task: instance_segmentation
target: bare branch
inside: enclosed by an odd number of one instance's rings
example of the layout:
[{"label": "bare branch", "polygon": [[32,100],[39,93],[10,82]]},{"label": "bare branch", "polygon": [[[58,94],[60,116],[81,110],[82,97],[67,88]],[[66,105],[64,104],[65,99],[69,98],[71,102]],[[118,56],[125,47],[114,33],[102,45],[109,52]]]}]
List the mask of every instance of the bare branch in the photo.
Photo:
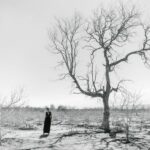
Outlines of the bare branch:
[{"label": "bare branch", "polygon": [[24,91],[25,93],[24,88],[19,88],[17,91],[17,89],[11,92],[10,97],[5,97],[1,103],[0,104],[1,108],[2,107],[8,108],[13,107],[17,105],[21,106],[22,105],[24,104],[23,98],[24,100],[25,96]]},{"label": "bare branch", "polygon": [[123,86],[121,86],[122,83],[127,81],[131,81],[129,80],[120,80],[118,83],[116,88],[112,87],[111,90],[111,92],[115,91],[113,92],[118,92],[119,90],[124,89]]},{"label": "bare branch", "polygon": [[77,87],[77,90],[78,88],[80,92],[88,96],[95,97],[99,97],[103,98],[103,94],[96,92],[92,92],[83,90],[80,85],[78,81],[74,75],[71,75],[72,78],[74,82]]},{"label": "bare branch", "polygon": [[143,44],[141,49],[134,51],[131,52],[127,54],[122,58],[118,60],[111,63],[110,66],[111,67],[113,67],[123,62],[127,62],[130,56],[137,55],[141,56],[141,57],[145,64],[149,65],[150,58],[148,54],[148,53],[150,50],[150,26],[144,27],[142,24],[142,27],[144,31],[144,39]]},{"label": "bare branch", "polygon": [[[82,93],[89,96],[94,97],[102,97],[102,94],[100,89],[97,93],[96,82],[96,78],[97,74],[96,73],[94,74],[93,62],[91,62],[92,66],[91,74],[92,80],[92,87],[91,89],[89,79],[88,75],[86,79],[86,86],[87,84],[86,90],[83,89],[79,83],[78,79],[76,75],[77,56],[78,47],[80,40],[78,37],[78,34],[81,27],[81,18],[78,17],[80,16],[75,16],[71,22],[66,20],[57,20],[57,33],[56,31],[50,34],[50,38],[52,42],[57,54],[58,54],[62,57],[62,61],[60,61],[60,65],[65,65],[67,69],[68,73],[64,73],[66,74],[61,78],[63,79],[68,75],[72,78],[78,90]],[[81,78],[80,76],[80,80],[81,82]],[[93,89],[95,90],[92,90]]]}]

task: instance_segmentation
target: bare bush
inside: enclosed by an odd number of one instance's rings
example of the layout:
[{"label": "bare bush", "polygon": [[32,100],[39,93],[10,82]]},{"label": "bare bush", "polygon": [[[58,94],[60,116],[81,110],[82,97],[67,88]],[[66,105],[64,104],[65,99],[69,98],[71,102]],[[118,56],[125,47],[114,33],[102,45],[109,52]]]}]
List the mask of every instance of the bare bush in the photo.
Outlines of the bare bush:
[{"label": "bare bush", "polygon": [[135,117],[136,117],[138,111],[141,107],[141,95],[138,91],[138,93],[133,93],[125,89],[124,88],[121,92],[121,98],[119,95],[120,106],[120,110],[125,114],[122,119],[122,123],[121,126],[123,126],[125,130],[126,138],[126,143],[130,143],[130,134],[131,136],[130,127],[134,126],[133,125],[133,122]]},{"label": "bare bush", "polygon": [[25,97],[24,92],[24,88],[20,88],[20,89],[15,90],[11,92],[9,97],[5,97],[0,99],[0,144],[1,146],[2,142],[3,137],[8,133],[6,132],[2,132],[2,126],[7,125],[5,124],[7,119],[10,118],[12,113],[13,113],[13,109],[16,109],[16,107],[21,106],[23,106],[24,102],[23,100]]},{"label": "bare bush", "polygon": [[67,111],[67,107],[62,105],[59,105],[57,109],[59,111],[65,111],[63,112]]}]

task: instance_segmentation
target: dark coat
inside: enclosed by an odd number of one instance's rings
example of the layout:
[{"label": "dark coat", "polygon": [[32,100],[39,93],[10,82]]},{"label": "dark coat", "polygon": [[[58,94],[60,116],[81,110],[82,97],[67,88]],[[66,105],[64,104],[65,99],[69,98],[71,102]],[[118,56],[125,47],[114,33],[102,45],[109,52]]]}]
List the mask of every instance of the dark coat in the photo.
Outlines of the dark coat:
[{"label": "dark coat", "polygon": [[52,116],[51,112],[46,112],[44,124],[43,133],[48,133],[49,135],[51,123]]}]

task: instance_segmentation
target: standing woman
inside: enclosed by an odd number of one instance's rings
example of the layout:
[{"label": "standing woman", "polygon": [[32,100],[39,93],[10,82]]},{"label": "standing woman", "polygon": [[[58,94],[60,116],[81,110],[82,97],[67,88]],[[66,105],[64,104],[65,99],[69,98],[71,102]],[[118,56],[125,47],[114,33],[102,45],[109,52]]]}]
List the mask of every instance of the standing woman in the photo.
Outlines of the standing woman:
[{"label": "standing woman", "polygon": [[49,135],[50,131],[51,123],[52,118],[52,114],[50,110],[48,109],[50,108],[46,108],[45,121],[44,122],[43,135],[45,134]]}]

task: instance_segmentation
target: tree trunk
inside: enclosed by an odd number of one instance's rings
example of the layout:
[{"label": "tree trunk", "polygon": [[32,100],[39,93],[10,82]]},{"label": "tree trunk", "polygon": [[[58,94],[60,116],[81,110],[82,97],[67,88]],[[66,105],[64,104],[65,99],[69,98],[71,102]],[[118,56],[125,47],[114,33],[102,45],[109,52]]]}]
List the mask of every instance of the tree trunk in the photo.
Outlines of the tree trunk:
[{"label": "tree trunk", "polygon": [[110,66],[108,56],[108,50],[110,49],[105,48],[104,51],[104,55],[106,63],[105,68],[106,73],[105,71],[106,85],[106,89],[103,96],[103,102],[104,108],[103,117],[102,128],[104,129],[105,133],[109,133],[110,132],[109,121],[110,112],[109,107],[109,97],[111,88],[110,83],[110,74],[109,76],[110,70]]},{"label": "tree trunk", "polygon": [[129,124],[127,122],[126,127],[126,143],[130,143],[129,138]]},{"label": "tree trunk", "polygon": [[109,133],[110,131],[109,122],[110,112],[108,100],[109,100],[109,96],[107,96],[103,98],[103,103],[104,107],[103,118],[102,127],[105,131],[105,133]]}]

